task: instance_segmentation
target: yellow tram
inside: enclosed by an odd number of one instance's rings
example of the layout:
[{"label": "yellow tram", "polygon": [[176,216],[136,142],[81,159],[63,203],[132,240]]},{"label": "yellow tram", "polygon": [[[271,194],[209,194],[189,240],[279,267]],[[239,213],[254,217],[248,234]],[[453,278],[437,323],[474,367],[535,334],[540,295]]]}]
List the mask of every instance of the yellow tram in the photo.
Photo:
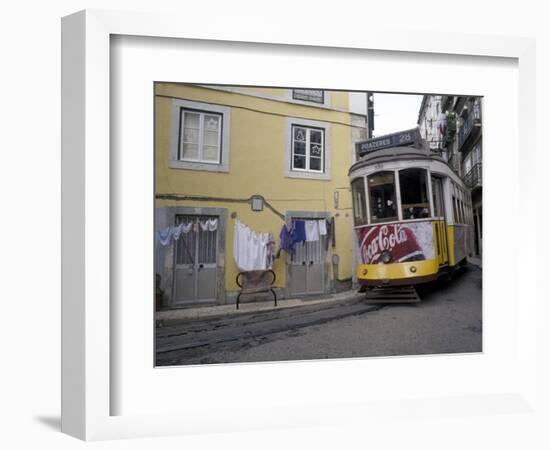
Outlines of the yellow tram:
[{"label": "yellow tram", "polygon": [[359,142],[356,148],[358,159],[349,170],[353,201],[354,229],[357,242],[357,280],[364,287],[409,286],[434,280],[466,262],[467,256],[473,255],[474,233],[472,206],[470,194],[464,183],[439,153],[433,152],[420,136],[420,131],[416,128]]}]

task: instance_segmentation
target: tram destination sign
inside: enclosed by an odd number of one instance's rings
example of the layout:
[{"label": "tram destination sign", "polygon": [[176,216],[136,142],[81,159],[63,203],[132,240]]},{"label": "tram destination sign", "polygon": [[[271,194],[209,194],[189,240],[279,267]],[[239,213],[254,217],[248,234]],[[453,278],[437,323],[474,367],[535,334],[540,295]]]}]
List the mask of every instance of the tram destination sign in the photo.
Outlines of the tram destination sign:
[{"label": "tram destination sign", "polygon": [[359,157],[362,157],[371,152],[383,149],[394,147],[415,145],[420,145],[421,141],[420,133],[418,128],[414,128],[412,129],[398,132],[366,140],[356,144]]}]

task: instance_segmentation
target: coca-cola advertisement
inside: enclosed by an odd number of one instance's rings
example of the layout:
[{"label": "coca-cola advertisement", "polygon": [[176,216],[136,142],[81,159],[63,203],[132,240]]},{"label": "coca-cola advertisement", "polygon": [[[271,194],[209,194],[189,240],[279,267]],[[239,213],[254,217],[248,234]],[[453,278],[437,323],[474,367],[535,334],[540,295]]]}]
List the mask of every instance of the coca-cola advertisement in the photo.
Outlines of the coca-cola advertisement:
[{"label": "coca-cola advertisement", "polygon": [[357,229],[357,235],[362,263],[367,264],[374,264],[381,263],[382,252],[389,251],[391,255],[391,262],[395,263],[431,259],[435,257],[433,242],[433,231],[431,222],[413,222],[415,223],[397,224],[383,224]]}]

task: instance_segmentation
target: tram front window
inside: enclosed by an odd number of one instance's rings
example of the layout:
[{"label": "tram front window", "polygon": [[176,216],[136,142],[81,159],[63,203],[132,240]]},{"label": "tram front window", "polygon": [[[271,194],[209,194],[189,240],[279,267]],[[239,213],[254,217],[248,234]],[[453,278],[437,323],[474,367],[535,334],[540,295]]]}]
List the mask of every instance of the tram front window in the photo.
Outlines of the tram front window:
[{"label": "tram front window", "polygon": [[427,172],[425,169],[412,168],[399,171],[399,176],[401,199],[403,218],[405,220],[424,218],[430,217],[430,209],[428,197]]},{"label": "tram front window", "polygon": [[369,196],[371,223],[386,222],[398,219],[395,194],[395,181],[393,172],[378,172],[378,173],[368,176],[367,180]]}]

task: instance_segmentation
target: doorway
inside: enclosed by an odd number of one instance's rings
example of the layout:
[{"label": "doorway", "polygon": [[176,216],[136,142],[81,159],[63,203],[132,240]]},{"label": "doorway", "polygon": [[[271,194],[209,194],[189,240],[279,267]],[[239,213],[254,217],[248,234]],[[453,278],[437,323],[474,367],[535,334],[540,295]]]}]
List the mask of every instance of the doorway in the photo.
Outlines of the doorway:
[{"label": "doorway", "polygon": [[[287,288],[289,296],[293,297],[323,294],[327,292],[328,278],[326,258],[327,252],[327,243],[328,235],[319,235],[319,239],[312,241],[305,241],[296,243],[294,254],[289,256],[287,260]],[[292,216],[292,221],[303,221],[314,220],[318,222],[322,221],[326,223],[326,213],[305,213],[301,215]]]},{"label": "doorway", "polygon": [[176,225],[184,225],[180,238],[176,242],[174,259],[174,304],[199,302],[215,301],[217,297],[217,287],[218,225],[219,217],[203,215],[176,215]]}]

